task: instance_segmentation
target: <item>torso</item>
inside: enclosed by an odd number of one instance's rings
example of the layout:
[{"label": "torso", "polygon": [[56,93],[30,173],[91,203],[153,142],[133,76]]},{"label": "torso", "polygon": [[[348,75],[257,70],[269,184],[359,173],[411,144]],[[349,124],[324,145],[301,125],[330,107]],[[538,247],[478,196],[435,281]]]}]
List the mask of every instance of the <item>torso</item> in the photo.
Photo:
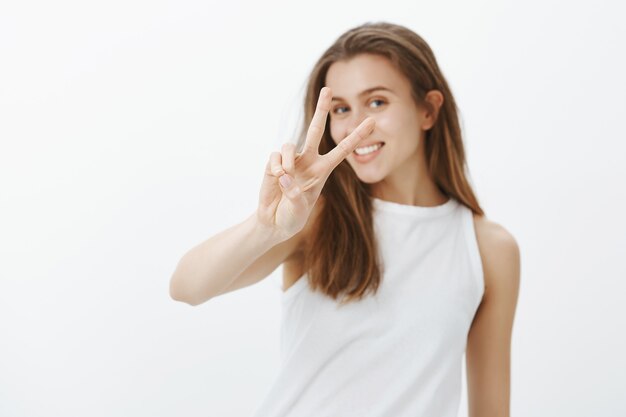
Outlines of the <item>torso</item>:
[{"label": "torso", "polygon": [[285,291],[299,279],[304,273],[304,261],[302,252],[299,251],[291,257],[284,261],[283,266],[283,287]]},{"label": "torso", "polygon": [[[283,288],[285,291],[299,279],[304,273],[304,253],[300,250],[296,250],[283,264]],[[485,247],[485,239],[488,239],[489,232],[500,226],[496,223],[490,221],[484,216],[474,214],[473,216],[476,235],[484,271],[489,271],[486,264]],[[485,274],[485,287],[488,287],[488,274]]]}]

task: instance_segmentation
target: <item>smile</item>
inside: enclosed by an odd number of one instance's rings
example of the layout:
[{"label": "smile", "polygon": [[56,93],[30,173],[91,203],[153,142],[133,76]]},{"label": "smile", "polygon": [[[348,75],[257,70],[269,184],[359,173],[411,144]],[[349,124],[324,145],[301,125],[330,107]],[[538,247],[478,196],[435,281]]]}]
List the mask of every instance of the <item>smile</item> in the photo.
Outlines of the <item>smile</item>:
[{"label": "smile", "polygon": [[372,160],[382,152],[381,150],[384,145],[382,142],[377,144],[364,147],[356,148],[353,152],[353,157],[355,161],[360,163],[364,163],[368,162]]},{"label": "smile", "polygon": [[375,151],[384,145],[383,144],[382,142],[380,143],[365,147],[360,147],[355,149],[354,153],[358,154],[359,155],[366,155]]}]

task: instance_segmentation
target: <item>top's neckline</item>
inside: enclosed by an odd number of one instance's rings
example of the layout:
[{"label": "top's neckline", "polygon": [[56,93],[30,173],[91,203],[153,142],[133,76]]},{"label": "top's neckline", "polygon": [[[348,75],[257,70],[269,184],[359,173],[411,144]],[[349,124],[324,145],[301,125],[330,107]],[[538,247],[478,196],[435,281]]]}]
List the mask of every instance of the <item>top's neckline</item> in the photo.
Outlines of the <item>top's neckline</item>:
[{"label": "top's neckline", "polygon": [[440,205],[434,206],[423,206],[407,205],[380,199],[375,197],[371,197],[374,208],[382,211],[401,214],[406,214],[419,217],[430,217],[439,216],[451,212],[457,205],[456,200],[450,196],[446,202]]}]

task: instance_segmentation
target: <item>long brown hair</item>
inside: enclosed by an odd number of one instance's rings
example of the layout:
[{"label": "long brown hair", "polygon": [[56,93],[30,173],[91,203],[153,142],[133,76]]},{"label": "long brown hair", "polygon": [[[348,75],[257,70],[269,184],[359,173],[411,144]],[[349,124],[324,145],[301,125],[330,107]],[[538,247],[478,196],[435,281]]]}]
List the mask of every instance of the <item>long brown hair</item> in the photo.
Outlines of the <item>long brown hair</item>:
[{"label": "long brown hair", "polygon": [[[361,53],[377,54],[390,60],[411,83],[413,99],[418,106],[430,106],[424,98],[428,91],[435,89],[443,94],[444,100],[434,125],[425,132],[424,147],[428,169],[435,183],[442,193],[455,199],[479,215],[484,215],[466,175],[467,166],[456,104],[451,91],[438,65],[431,49],[421,37],[406,27],[386,22],[368,22],[344,32],[322,55],[312,69],[308,80],[304,102],[304,119],[298,136],[297,151],[302,151],[309,125],[313,117],[321,88],[325,86],[326,75],[331,64],[337,61],[349,59]],[[384,263],[380,258],[374,233],[370,185],[359,180],[349,163],[345,159],[333,171],[325,183],[320,198],[323,202],[322,208],[310,235],[304,245],[304,267],[313,290],[318,290],[335,300],[344,292],[341,304],[362,299],[369,292],[376,292],[380,284]],[[327,127],[323,134],[319,150],[320,154],[325,154],[336,146]]]}]

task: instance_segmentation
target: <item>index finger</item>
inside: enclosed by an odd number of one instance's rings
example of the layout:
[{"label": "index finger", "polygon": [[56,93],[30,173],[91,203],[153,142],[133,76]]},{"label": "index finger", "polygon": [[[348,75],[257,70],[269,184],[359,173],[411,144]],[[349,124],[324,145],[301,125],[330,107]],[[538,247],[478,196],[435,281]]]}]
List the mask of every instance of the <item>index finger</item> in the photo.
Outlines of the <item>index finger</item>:
[{"label": "index finger", "polygon": [[355,129],[354,129],[352,133],[338,143],[338,145],[322,157],[327,158],[333,169],[355,150],[357,146],[360,142],[371,134],[375,125],[374,118],[368,117]]},{"label": "index finger", "polygon": [[324,133],[327,115],[330,109],[331,96],[331,92],[330,88],[325,86],[321,89],[316,108],[306,136],[304,148],[303,152],[308,152],[315,151],[315,155],[319,151],[319,147],[323,133]]}]

